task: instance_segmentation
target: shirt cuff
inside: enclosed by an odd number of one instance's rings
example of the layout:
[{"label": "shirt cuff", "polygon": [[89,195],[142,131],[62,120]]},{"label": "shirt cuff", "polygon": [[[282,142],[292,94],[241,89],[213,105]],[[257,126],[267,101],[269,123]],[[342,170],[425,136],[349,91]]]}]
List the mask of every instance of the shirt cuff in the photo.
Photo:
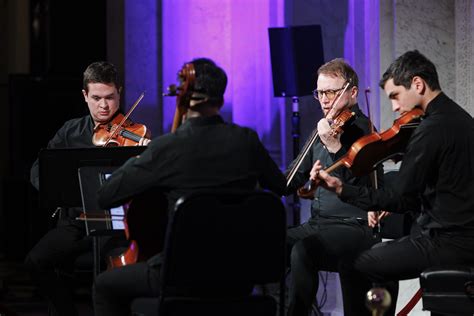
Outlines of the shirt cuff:
[{"label": "shirt cuff", "polygon": [[340,195],[340,199],[344,201],[350,200],[354,199],[359,196],[359,191],[358,186],[351,185],[347,184],[343,184],[342,190]]}]

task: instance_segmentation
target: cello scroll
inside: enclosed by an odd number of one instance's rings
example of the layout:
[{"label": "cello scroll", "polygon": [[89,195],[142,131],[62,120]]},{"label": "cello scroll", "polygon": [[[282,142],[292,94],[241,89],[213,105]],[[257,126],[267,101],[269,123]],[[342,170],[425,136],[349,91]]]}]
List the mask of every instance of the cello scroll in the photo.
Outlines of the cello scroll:
[{"label": "cello scroll", "polygon": [[185,115],[187,110],[190,106],[190,102],[194,91],[195,77],[195,71],[193,63],[186,63],[178,73],[178,78],[180,83],[177,87],[174,83],[168,87],[168,93],[164,94],[164,96],[176,96],[176,107],[172,126],[171,131],[174,132],[182,123],[185,119]]}]

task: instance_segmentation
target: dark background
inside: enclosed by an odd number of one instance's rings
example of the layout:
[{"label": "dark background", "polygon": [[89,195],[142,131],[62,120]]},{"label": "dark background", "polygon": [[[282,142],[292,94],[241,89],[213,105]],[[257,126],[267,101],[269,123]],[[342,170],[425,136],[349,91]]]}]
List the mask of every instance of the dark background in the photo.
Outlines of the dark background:
[{"label": "dark background", "polygon": [[[87,114],[87,107],[81,93],[82,86],[81,75],[87,65],[94,61],[107,59],[107,42],[106,38],[107,22],[106,15],[107,5],[106,0],[63,1],[57,0],[32,0],[27,3],[29,13],[28,22],[29,69],[24,73],[7,73],[7,98],[9,131],[6,142],[7,148],[4,164],[6,172],[2,178],[3,197],[1,227],[3,252],[7,257],[21,259],[36,241],[54,223],[50,215],[54,210],[40,209],[38,205],[38,193],[29,182],[29,174],[31,165],[36,158],[40,148],[44,147],[66,120]],[[7,36],[14,35],[8,31]]]}]

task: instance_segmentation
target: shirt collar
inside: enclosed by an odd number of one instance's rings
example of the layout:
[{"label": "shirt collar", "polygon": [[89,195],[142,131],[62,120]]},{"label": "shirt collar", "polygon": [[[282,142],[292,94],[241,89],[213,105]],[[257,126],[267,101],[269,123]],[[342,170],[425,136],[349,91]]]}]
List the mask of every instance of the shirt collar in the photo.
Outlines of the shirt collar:
[{"label": "shirt collar", "polygon": [[184,128],[188,126],[202,126],[219,124],[224,123],[224,121],[220,115],[215,115],[213,116],[209,116],[207,117],[203,116],[199,117],[195,117],[187,119],[186,120],[182,125],[183,129]]},{"label": "shirt collar", "polygon": [[429,115],[434,113],[441,109],[442,104],[446,102],[448,98],[443,92],[441,92],[432,100],[431,100],[427,106],[424,117],[425,116],[429,116]]}]

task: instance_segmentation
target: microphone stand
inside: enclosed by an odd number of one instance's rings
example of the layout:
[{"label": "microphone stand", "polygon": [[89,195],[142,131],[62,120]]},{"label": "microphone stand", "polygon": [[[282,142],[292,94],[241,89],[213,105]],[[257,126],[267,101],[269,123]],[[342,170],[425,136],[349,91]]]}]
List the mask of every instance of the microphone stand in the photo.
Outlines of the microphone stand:
[{"label": "microphone stand", "polygon": [[[296,159],[299,153],[300,135],[300,121],[299,104],[299,100],[298,96],[292,96],[292,120],[291,118],[292,125],[292,132],[293,154],[293,158]],[[300,211],[301,207],[299,197],[296,191],[293,195],[293,225],[299,225],[301,220],[301,216]]]}]

